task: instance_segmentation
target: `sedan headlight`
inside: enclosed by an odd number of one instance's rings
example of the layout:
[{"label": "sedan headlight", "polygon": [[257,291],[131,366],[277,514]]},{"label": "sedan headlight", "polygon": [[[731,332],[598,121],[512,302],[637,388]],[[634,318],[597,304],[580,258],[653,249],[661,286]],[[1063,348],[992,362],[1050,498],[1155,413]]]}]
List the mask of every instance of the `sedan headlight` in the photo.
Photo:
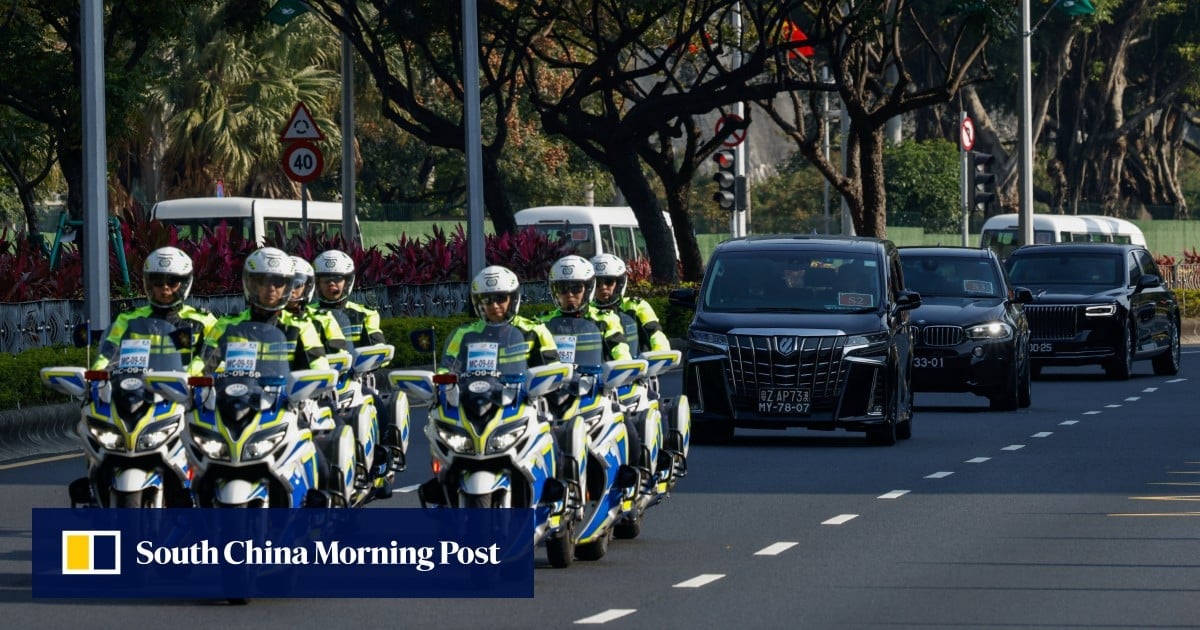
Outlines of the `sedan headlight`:
[{"label": "sedan headlight", "polygon": [[868,354],[880,351],[887,347],[889,340],[889,332],[878,332],[868,334],[850,335],[847,339],[844,351],[847,354]]},{"label": "sedan headlight", "polygon": [[1114,304],[1107,304],[1103,305],[1094,305],[1085,307],[1084,313],[1086,317],[1097,318],[1106,317],[1110,317],[1116,314],[1117,310],[1117,306]]},{"label": "sedan headlight", "polygon": [[106,449],[116,451],[125,451],[123,435],[115,429],[112,425],[102,420],[94,418],[89,418],[88,423],[88,432]]},{"label": "sedan headlight", "polygon": [[216,460],[229,460],[230,456],[228,446],[223,437],[216,433],[195,427],[191,427],[192,442],[206,455],[211,459]]},{"label": "sedan headlight", "polygon": [[286,436],[287,426],[281,426],[270,430],[261,432],[253,436],[246,446],[245,451],[247,458],[252,459],[258,459],[264,457],[274,451],[274,450]]},{"label": "sedan headlight", "polygon": [[138,451],[146,451],[153,450],[158,448],[177,433],[179,429],[180,423],[178,419],[170,419],[153,423],[146,427],[138,437],[136,446]]},{"label": "sedan headlight", "polygon": [[527,425],[523,423],[515,423],[501,430],[489,438],[486,448],[486,454],[492,454],[502,452],[510,448],[523,436],[527,429]]},{"label": "sedan headlight", "polygon": [[460,428],[448,425],[439,424],[437,428],[438,436],[452,450],[457,453],[464,454],[474,454],[475,451],[473,441],[469,435]]},{"label": "sedan headlight", "polygon": [[689,333],[691,340],[697,343],[718,348],[724,351],[728,350],[728,342],[725,334],[715,333],[697,330],[690,330]]},{"label": "sedan headlight", "polygon": [[965,334],[968,339],[975,340],[1001,341],[1011,339],[1013,335],[1013,330],[1011,326],[1004,322],[994,321],[973,326],[966,328]]}]

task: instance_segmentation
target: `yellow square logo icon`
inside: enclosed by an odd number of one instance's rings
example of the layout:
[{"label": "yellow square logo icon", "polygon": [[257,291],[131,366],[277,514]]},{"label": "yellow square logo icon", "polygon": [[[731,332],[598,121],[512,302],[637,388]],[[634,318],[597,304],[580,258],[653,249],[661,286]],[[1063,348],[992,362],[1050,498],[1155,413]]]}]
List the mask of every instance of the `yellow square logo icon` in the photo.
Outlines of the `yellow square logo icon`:
[{"label": "yellow square logo icon", "polygon": [[62,531],[62,575],[117,575],[121,574],[120,559],[120,530],[111,531]]}]

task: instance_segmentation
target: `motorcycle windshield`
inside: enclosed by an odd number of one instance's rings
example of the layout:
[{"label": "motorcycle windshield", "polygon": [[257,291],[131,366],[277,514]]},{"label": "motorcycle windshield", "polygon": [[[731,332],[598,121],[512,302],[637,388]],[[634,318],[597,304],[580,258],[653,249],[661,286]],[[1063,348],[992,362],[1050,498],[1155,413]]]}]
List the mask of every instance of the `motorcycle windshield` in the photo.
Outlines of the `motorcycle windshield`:
[{"label": "motorcycle windshield", "polygon": [[566,317],[560,316],[545,322],[554,338],[558,351],[560,361],[576,365],[578,367],[598,370],[604,361],[602,341],[603,337],[600,327],[595,321],[582,317]]},{"label": "motorcycle windshield", "polygon": [[480,331],[472,331],[465,334],[461,341],[456,355],[452,358],[451,371],[466,377],[479,376],[505,379],[522,377],[527,367],[527,343],[521,330],[507,323],[488,325]]},{"label": "motorcycle windshield", "polygon": [[[113,345],[105,347],[110,369],[114,377],[138,376],[146,372],[163,371],[180,371],[184,370],[183,350],[191,347],[190,329],[177,327],[166,320],[150,317],[128,320],[119,340]],[[112,332],[111,326],[104,336],[107,340]]]},{"label": "motorcycle windshield", "polygon": [[254,414],[249,412],[272,407],[290,372],[291,344],[282,331],[272,325],[258,322],[241,322],[226,329],[219,342],[219,350],[223,365],[214,375],[214,387],[217,396],[216,405],[224,423],[231,426],[249,420]]}]

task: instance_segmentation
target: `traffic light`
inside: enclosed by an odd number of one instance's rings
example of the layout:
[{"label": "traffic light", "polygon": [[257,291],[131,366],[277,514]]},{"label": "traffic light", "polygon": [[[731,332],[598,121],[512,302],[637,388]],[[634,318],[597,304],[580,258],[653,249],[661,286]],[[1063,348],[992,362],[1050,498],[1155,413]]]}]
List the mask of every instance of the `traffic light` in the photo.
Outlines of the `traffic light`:
[{"label": "traffic light", "polygon": [[993,154],[970,151],[967,173],[967,206],[969,211],[980,210],[986,215],[987,207],[995,198],[996,175],[991,171],[994,160]]},{"label": "traffic light", "polygon": [[713,154],[713,159],[718,164],[717,172],[713,175],[713,179],[717,184],[718,190],[713,194],[713,198],[722,210],[732,212],[737,209],[735,164],[735,152],[731,149],[722,149]]}]

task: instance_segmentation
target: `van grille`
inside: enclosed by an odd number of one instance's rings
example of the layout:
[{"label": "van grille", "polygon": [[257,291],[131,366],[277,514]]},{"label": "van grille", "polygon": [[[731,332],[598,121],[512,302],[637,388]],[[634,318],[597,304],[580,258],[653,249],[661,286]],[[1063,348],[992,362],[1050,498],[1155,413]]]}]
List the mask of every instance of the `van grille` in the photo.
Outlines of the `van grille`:
[{"label": "van grille", "polygon": [[934,347],[939,347],[954,346],[963,342],[965,337],[962,326],[936,325],[938,326],[927,326],[922,331],[921,338],[923,345]]},{"label": "van grille", "polygon": [[836,398],[842,376],[842,354],[847,336],[808,337],[785,335],[732,335],[728,335],[731,384],[735,399],[756,400],[759,387],[809,388],[814,402]]},{"label": "van grille", "polygon": [[1076,335],[1078,330],[1077,321],[1077,307],[1073,305],[1061,306],[1047,306],[1025,305],[1024,309],[1029,325],[1032,339],[1045,340],[1062,340],[1073,339]]}]

